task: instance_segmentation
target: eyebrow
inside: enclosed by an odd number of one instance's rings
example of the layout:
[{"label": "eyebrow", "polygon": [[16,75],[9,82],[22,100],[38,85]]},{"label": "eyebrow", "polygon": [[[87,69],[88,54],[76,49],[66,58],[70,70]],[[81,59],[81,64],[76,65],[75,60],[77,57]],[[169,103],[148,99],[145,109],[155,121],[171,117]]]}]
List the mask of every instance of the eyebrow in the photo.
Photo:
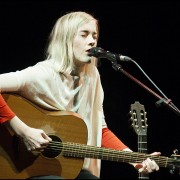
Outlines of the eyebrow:
[{"label": "eyebrow", "polygon": [[[82,30],[79,32],[89,33],[89,31],[87,30]],[[93,35],[98,35],[98,33],[97,32],[93,32]]]}]

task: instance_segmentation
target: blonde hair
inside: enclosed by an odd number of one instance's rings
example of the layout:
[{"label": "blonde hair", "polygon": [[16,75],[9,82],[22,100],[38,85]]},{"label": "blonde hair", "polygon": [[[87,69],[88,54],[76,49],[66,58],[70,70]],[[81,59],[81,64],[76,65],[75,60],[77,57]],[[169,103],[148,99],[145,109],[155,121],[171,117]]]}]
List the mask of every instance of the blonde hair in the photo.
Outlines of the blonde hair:
[{"label": "blonde hair", "polygon": [[[94,18],[91,14],[85,12],[79,11],[75,12],[68,13],[57,20],[50,34],[49,39],[49,44],[47,50],[47,59],[49,59],[53,60],[58,71],[64,73],[70,73],[73,69],[74,65],[73,60],[73,41],[79,27],[87,23],[92,20],[96,20],[97,24],[97,32],[99,37],[99,29],[98,20]],[[92,60],[90,64],[87,64],[85,68],[88,73],[88,69],[90,70],[93,65],[96,65],[96,60]]]}]

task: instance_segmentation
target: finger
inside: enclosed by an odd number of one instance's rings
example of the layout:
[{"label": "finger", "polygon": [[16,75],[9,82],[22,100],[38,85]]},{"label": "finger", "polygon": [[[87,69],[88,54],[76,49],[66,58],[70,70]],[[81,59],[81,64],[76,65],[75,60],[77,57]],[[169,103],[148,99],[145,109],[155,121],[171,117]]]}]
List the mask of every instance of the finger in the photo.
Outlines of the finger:
[{"label": "finger", "polygon": [[149,173],[147,169],[148,168],[142,167],[144,168],[140,168],[139,171],[138,169],[139,173],[145,173],[145,174]]},{"label": "finger", "polygon": [[31,147],[29,145],[25,140],[24,143],[28,151],[31,151]]},{"label": "finger", "polygon": [[28,144],[26,146],[28,151],[32,151],[36,149],[35,147]]},{"label": "finger", "polygon": [[37,149],[35,148],[40,148],[41,146],[42,143],[43,145],[43,141],[42,140],[38,141],[34,140],[35,139],[30,139],[29,142],[32,148],[35,149],[33,148]]},{"label": "finger", "polygon": [[52,140],[46,133],[43,133],[42,136],[43,138],[49,141],[53,141]]},{"label": "finger", "polygon": [[141,169],[138,170],[139,173],[147,173],[147,171],[146,166],[147,168],[146,163],[144,160],[141,164],[143,166],[139,168]]},{"label": "finger", "polygon": [[159,170],[159,167],[155,161],[148,158],[147,157],[146,163],[148,171],[151,172],[157,170]]},{"label": "finger", "polygon": [[161,155],[161,152],[154,152],[150,154],[152,155],[156,155],[157,156]]},{"label": "finger", "polygon": [[30,143],[33,145],[35,145],[36,148],[39,148],[43,145],[47,145],[49,142],[49,140],[44,138],[45,136],[44,135],[46,135],[46,137],[49,137],[45,134],[41,134],[42,133],[39,134],[35,137],[33,137],[29,138]]},{"label": "finger", "polygon": [[142,164],[143,167],[139,169],[139,172],[142,173],[151,173],[152,171],[152,170],[149,164],[150,160],[151,159],[147,159],[143,161]]},{"label": "finger", "polygon": [[43,150],[47,147],[45,146],[41,146],[40,148],[36,148],[36,151],[42,151],[40,152],[45,151]]},{"label": "finger", "polygon": [[154,160],[151,160],[152,165],[151,166],[152,170],[153,170],[156,171],[154,170],[158,171],[159,170],[159,166],[157,164]]},{"label": "finger", "polygon": [[146,168],[148,171],[148,172],[152,172],[154,168],[154,167],[150,158],[148,158],[145,160]]},{"label": "finger", "polygon": [[43,139],[39,141],[34,140],[34,138],[28,138],[30,139],[25,139],[25,140],[28,144],[32,151],[33,150],[37,148],[40,148],[41,147],[41,143],[43,143]]}]

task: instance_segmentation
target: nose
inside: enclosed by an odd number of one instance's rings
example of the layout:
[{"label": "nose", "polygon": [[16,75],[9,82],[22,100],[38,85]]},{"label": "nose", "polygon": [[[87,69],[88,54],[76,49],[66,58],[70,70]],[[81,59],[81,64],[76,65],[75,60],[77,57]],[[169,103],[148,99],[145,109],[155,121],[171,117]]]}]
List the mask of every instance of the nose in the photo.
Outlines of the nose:
[{"label": "nose", "polygon": [[88,40],[90,45],[93,46],[95,45],[97,40],[92,36],[89,36],[89,40]]}]

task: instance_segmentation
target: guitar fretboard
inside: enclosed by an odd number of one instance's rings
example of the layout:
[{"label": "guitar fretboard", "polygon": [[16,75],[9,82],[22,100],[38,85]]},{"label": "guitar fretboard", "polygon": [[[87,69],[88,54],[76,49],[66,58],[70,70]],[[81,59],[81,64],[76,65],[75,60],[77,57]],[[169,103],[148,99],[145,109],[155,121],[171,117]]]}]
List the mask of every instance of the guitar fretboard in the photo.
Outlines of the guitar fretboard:
[{"label": "guitar fretboard", "polygon": [[45,150],[44,153],[49,155],[50,154],[58,152],[64,155],[65,156],[75,157],[82,158],[92,158],[106,160],[121,162],[125,162],[130,163],[134,162],[135,163],[140,163],[144,160],[148,158],[154,159],[158,164],[161,167],[167,167],[167,163],[172,160],[170,158],[162,156],[154,156],[149,154],[134,152],[123,151],[106,148],[91,146],[77,143],[67,142],[60,142],[52,141]]}]

